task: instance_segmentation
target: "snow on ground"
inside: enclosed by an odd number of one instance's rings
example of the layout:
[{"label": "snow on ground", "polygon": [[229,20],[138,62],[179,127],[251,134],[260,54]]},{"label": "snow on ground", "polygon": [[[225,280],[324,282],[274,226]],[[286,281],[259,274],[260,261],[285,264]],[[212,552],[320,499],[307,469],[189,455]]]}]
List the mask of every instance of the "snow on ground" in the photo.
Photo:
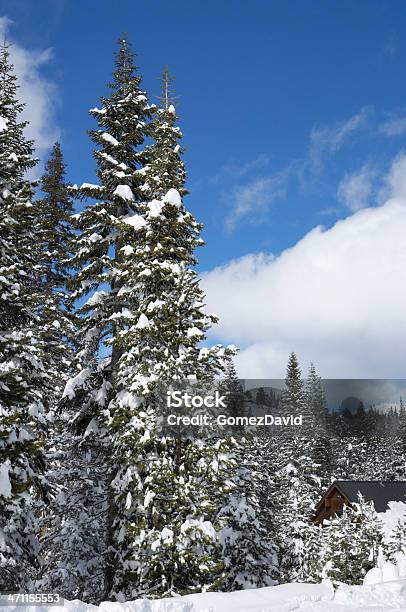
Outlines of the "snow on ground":
[{"label": "snow on ground", "polygon": [[319,584],[288,584],[253,590],[240,591],[232,593],[207,593],[157,600],[140,600],[124,603],[103,602],[99,607],[75,601],[65,602],[65,607],[8,607],[8,612],[92,612],[97,610],[101,612],[295,612],[388,612],[394,610],[406,612],[406,580],[400,580],[369,586],[341,586],[335,592],[330,582]]},{"label": "snow on ground", "polygon": [[320,602],[310,606],[304,605],[298,608],[301,612],[386,612],[394,610],[401,612],[406,612],[406,581],[400,580],[367,587],[363,586],[342,586],[336,590],[334,598],[329,602]]}]

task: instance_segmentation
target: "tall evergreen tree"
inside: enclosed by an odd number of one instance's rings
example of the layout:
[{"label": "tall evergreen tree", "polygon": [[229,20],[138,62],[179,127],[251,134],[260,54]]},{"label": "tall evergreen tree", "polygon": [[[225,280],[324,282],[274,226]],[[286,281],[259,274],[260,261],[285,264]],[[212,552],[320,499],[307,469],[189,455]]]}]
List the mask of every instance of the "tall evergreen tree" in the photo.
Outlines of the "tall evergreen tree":
[{"label": "tall evergreen tree", "polygon": [[316,369],[313,363],[311,363],[305,385],[305,396],[307,411],[312,417],[313,426],[320,430],[325,430],[326,426],[327,407],[325,395],[321,379],[317,374]]},{"label": "tall evergreen tree", "polygon": [[0,589],[4,591],[27,587],[28,581],[38,567],[38,550],[36,518],[33,509],[33,499],[42,494],[44,461],[42,434],[46,424],[46,398],[50,385],[50,378],[43,361],[45,349],[40,330],[39,306],[41,301],[39,254],[34,199],[34,185],[25,174],[38,163],[33,156],[33,143],[24,137],[25,123],[18,120],[23,107],[17,100],[17,83],[10,60],[9,49],[5,44],[0,52]]},{"label": "tall evergreen tree", "polygon": [[[108,473],[104,483],[93,472],[87,479],[87,494],[107,488],[107,513],[100,513],[105,520],[100,531],[105,534],[105,594],[119,599],[197,589],[223,572],[214,551],[220,548],[211,519],[221,521],[216,514],[215,493],[221,491],[227,459],[222,442],[208,447],[159,438],[155,431],[156,403],[155,382],[187,377],[210,378],[221,368],[230,351],[222,348],[203,349],[198,346],[214,319],[203,312],[203,296],[193,269],[195,247],[201,244],[200,227],[183,206],[180,192],[172,186],[166,190],[168,165],[159,145],[140,151],[150,111],[126,41],[122,39],[117,57],[111,98],[102,98],[102,108],[91,110],[102,128],[90,134],[96,145],[99,185],[85,184],[78,189],[79,197],[96,197],[100,202],[86,208],[79,216],[80,237],[74,263],[78,268],[73,298],[82,298],[92,292],[86,303],[81,307],[83,347],[78,356],[79,372],[68,384],[65,393],[71,400],[72,409],[78,408],[74,421],[78,435],[87,441],[86,460],[90,467],[88,447],[93,443],[92,463],[103,460],[103,446],[97,448],[98,440],[102,440],[109,455]],[[172,105],[157,116],[164,119],[161,130],[153,129],[154,137],[168,131],[168,139],[180,133],[172,124]],[[111,348],[111,356],[100,361],[99,352],[102,343]],[[95,524],[89,508],[77,520]],[[183,190],[177,178],[176,187]]]},{"label": "tall evergreen tree", "polygon": [[38,217],[38,230],[37,235],[39,250],[38,266],[40,267],[40,289],[43,297],[40,306],[40,312],[42,335],[46,345],[47,365],[52,377],[52,398],[50,398],[50,407],[55,408],[60,399],[64,387],[69,374],[72,361],[75,330],[75,317],[71,312],[67,287],[70,281],[69,264],[75,237],[72,226],[73,205],[65,178],[66,171],[60,144],[55,142],[40,183],[43,196],[36,204],[36,213]]},{"label": "tall evergreen tree", "polygon": [[[158,109],[152,132],[156,140],[148,152],[148,163],[143,174],[149,200],[139,203],[136,212],[122,220],[119,230],[130,232],[117,267],[123,281],[121,292],[125,297],[125,325],[117,337],[120,353],[112,398],[106,411],[106,424],[114,441],[113,468],[115,472],[111,485],[114,495],[114,518],[111,525],[112,551],[110,562],[113,572],[110,596],[120,599],[181,593],[219,586],[224,577],[220,543],[217,535],[225,524],[219,511],[232,484],[226,479],[230,463],[228,441],[185,441],[160,435],[156,427],[159,405],[156,385],[191,379],[210,382],[222,370],[233,349],[200,347],[207,331],[217,318],[204,312],[204,298],[195,270],[195,249],[202,244],[200,226],[183,205],[181,194],[185,177],[176,142],[180,133],[174,122],[176,115],[174,106],[167,99],[168,108]],[[169,162],[174,151],[178,160],[173,166]]]},{"label": "tall evergreen tree", "polygon": [[[73,415],[61,401],[62,392],[69,376],[73,374],[72,366],[74,349],[79,343],[76,333],[78,321],[72,312],[67,287],[71,280],[69,267],[71,254],[75,239],[72,224],[73,205],[65,177],[66,169],[59,143],[55,143],[40,183],[43,196],[36,204],[39,218],[38,240],[40,247],[40,275],[41,291],[43,296],[40,311],[43,338],[47,349],[45,362],[53,384],[48,403],[53,415],[48,429],[46,449],[48,462],[47,475],[48,497],[40,508],[41,522],[41,553],[42,565],[37,588],[58,592],[64,597],[81,597],[87,600],[97,591],[91,577],[95,564],[95,552],[87,542],[95,538],[88,514],[89,503],[97,504],[97,497],[93,495],[92,501],[82,493],[78,494],[79,487],[83,487],[89,474],[78,465],[78,458],[84,455],[84,442],[78,450],[74,429],[70,421]],[[79,516],[86,517],[86,529],[78,529]]]},{"label": "tall evergreen tree", "polygon": [[107,459],[111,454],[110,442],[102,427],[101,412],[114,394],[115,380],[121,347],[118,341],[120,333],[128,327],[130,310],[126,307],[127,299],[120,264],[133,247],[133,227],[123,221],[136,211],[146,189],[143,164],[146,152],[142,149],[150,113],[145,92],[141,88],[141,78],[138,74],[130,47],[126,39],[122,38],[118,44],[110,96],[101,98],[101,108],[94,108],[89,112],[97,120],[99,129],[89,132],[94,145],[99,184],[85,183],[76,191],[77,197],[88,202],[93,199],[77,217],[78,236],[72,264],[78,272],[72,280],[72,300],[81,300],[79,309],[81,346],[76,357],[77,374],[69,382],[64,393],[74,435],[72,444],[81,460],[71,476],[69,508],[78,503],[81,511],[70,515],[72,545],[78,553],[70,556],[70,574],[78,577],[75,593],[84,588],[82,567],[86,565],[87,584],[91,586],[91,594],[86,593],[87,598],[100,599],[106,583],[111,583],[113,571],[105,556],[111,544],[112,532],[108,529],[114,518],[113,498],[107,499],[111,477]]},{"label": "tall evergreen tree", "polygon": [[329,478],[331,467],[332,452],[330,440],[330,433],[328,430],[328,423],[327,402],[321,379],[317,374],[314,364],[311,363],[305,387],[306,414],[308,415],[310,427],[307,428],[307,435],[309,439],[310,453],[316,464],[318,464],[317,474],[324,482],[327,486]]}]

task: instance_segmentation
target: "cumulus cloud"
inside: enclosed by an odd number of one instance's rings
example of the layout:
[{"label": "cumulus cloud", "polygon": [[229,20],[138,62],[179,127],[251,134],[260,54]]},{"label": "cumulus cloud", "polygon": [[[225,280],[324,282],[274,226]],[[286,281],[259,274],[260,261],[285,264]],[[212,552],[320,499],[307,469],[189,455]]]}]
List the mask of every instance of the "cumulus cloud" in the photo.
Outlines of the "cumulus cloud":
[{"label": "cumulus cloud", "polygon": [[364,164],[358,171],[351,173],[346,173],[344,177],[338,185],[337,194],[338,199],[348,207],[351,211],[356,211],[368,206],[375,191],[375,183],[377,176],[377,171],[368,164]]},{"label": "cumulus cloud", "polygon": [[389,198],[382,206],[360,210],[328,229],[316,227],[291,248],[274,257],[268,254],[250,254],[203,274],[203,283],[209,308],[220,315],[220,325],[212,332],[223,341],[238,343],[242,349],[237,360],[240,376],[255,378],[283,376],[287,357],[290,351],[295,350],[304,365],[314,360],[324,377],[404,377],[406,357],[406,157],[401,155],[394,161],[388,177]]},{"label": "cumulus cloud", "polygon": [[14,65],[15,72],[18,79],[19,91],[18,95],[20,100],[26,104],[21,119],[29,121],[26,132],[27,137],[34,140],[37,155],[42,156],[60,136],[55,117],[55,107],[58,103],[58,93],[55,85],[46,78],[41,72],[42,67],[52,59],[52,49],[34,50],[24,48],[9,35],[12,23],[7,17],[0,17],[0,39],[4,40],[5,36],[10,46],[11,61]]}]

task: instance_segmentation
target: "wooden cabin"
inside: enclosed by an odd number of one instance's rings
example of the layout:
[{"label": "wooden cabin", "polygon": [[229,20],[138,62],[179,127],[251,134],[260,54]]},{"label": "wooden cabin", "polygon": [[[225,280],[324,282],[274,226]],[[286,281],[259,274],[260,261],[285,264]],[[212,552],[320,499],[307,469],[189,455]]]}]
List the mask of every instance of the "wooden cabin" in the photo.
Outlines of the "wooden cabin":
[{"label": "wooden cabin", "polygon": [[344,505],[351,507],[353,503],[358,502],[358,496],[360,493],[367,502],[372,501],[377,512],[386,512],[389,501],[404,501],[406,504],[406,481],[334,481],[325,494],[316,506],[314,515],[312,519],[315,524],[322,524],[324,519],[328,520],[336,515],[340,515]]}]

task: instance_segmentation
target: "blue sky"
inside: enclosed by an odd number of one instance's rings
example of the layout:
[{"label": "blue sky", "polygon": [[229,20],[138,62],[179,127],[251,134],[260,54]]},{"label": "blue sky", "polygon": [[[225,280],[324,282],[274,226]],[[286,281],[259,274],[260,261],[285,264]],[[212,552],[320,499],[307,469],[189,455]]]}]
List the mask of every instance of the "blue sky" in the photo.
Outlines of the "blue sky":
[{"label": "blue sky", "polygon": [[[406,38],[406,8],[403,1],[345,0],[336,1],[204,0],[184,0],[139,2],[132,0],[85,2],[70,0],[2,0],[1,13],[12,21],[7,34],[17,47],[33,60],[39,103],[42,87],[46,97],[41,118],[33,103],[27,112],[42,125],[41,156],[54,136],[60,134],[71,182],[91,181],[94,177],[94,164],[86,131],[95,124],[86,111],[97,104],[110,78],[115,39],[125,30],[133,44],[146,89],[152,97],[158,94],[158,77],[166,63],[175,75],[191,193],[186,203],[203,224],[207,246],[199,252],[200,270],[209,271],[206,280],[209,301],[226,319],[229,313],[216,283],[223,273],[239,280],[232,298],[238,302],[246,280],[273,266],[271,280],[275,284],[275,256],[278,264],[286,260],[284,250],[291,247],[295,253],[314,227],[324,225],[327,247],[321,249],[315,269],[323,268],[332,238],[341,231],[353,236],[353,224],[359,225],[360,214],[377,214],[375,209],[403,190],[402,150],[406,145]],[[238,342],[245,351],[255,344],[254,334],[239,331],[262,309],[263,319],[272,318],[275,328],[263,330],[269,345],[276,330],[292,327],[272,307],[273,295],[263,296],[261,303],[242,307],[233,328],[219,328],[219,339]],[[338,286],[337,298],[356,287],[364,295],[361,278],[386,279],[388,270],[367,269],[350,283]],[[297,336],[305,361],[311,357],[322,362],[325,356],[319,345]],[[281,334],[272,349],[279,357],[269,357],[270,364],[295,347],[295,338]],[[356,376],[380,373],[387,361],[354,371]],[[327,375],[350,374],[332,359]],[[355,323],[355,331],[364,334],[362,308]],[[32,72],[26,69],[25,90],[30,97]],[[382,377],[402,374],[398,366],[381,373]],[[332,332],[333,324],[320,341],[324,347]],[[366,356],[379,345],[365,343]],[[323,280],[317,300],[323,302]],[[292,320],[297,320],[297,311],[291,311]],[[340,218],[347,224],[335,226]],[[257,376],[271,373],[255,371]],[[404,279],[397,277],[397,287]]]},{"label": "blue sky", "polygon": [[189,205],[206,227],[205,236],[211,247],[202,250],[200,258],[204,268],[227,261],[230,257],[265,248],[277,252],[296,241],[304,232],[317,223],[331,223],[335,215],[327,215],[322,211],[338,207],[337,215],[346,214],[335,198],[338,182],[347,170],[384,155],[383,148],[389,152],[403,141],[397,138],[395,143],[366,133],[362,146],[346,141],[321,175],[304,186],[297,185],[295,174],[279,188],[287,197],[277,196],[255,224],[256,213],[243,218],[230,233],[224,227],[225,218],[231,213],[234,189],[286,170],[291,163],[306,156],[312,129],[345,121],[367,108],[372,116],[401,111],[406,108],[404,69],[406,64],[406,46],[402,36],[406,22],[406,11],[402,2],[331,2],[207,1],[142,2],[120,1],[120,10],[114,11],[111,1],[85,2],[66,0],[2,2],[4,13],[15,22],[9,34],[27,48],[53,48],[53,59],[43,67],[43,73],[57,85],[60,102],[56,119],[60,128],[70,176],[77,183],[92,175],[94,166],[86,130],[93,126],[86,110],[96,104],[110,77],[115,39],[125,30],[133,44],[146,87],[152,96],[158,94],[158,76],[166,62],[176,76],[191,192]]}]

